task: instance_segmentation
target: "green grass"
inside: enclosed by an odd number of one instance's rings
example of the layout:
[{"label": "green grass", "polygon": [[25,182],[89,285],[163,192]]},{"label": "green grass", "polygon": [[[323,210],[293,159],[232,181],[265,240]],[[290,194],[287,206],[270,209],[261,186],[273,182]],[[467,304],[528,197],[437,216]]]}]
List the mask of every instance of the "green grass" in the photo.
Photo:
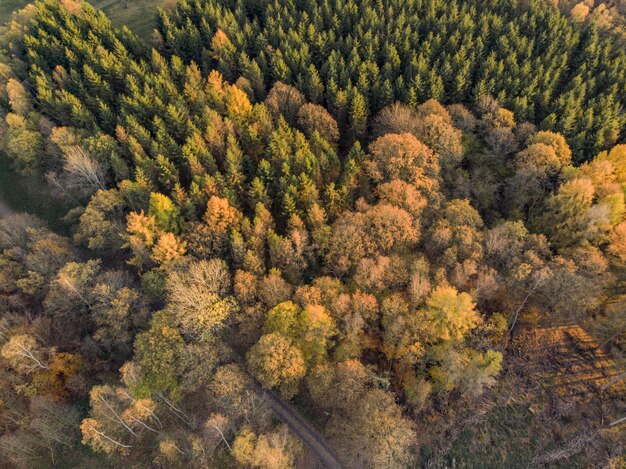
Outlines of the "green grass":
[{"label": "green grass", "polygon": [[42,178],[36,175],[24,176],[17,174],[12,168],[8,157],[0,150],[0,199],[17,212],[26,212],[36,215],[47,223],[48,227],[57,232],[67,233],[67,226],[62,219],[67,213],[69,206],[53,196],[50,188]]},{"label": "green grass", "polygon": [[[462,432],[452,446],[446,458],[447,465],[456,469],[525,469],[537,452],[541,453],[549,450],[556,443],[545,444],[553,439],[534,414],[530,412],[528,406],[523,404],[512,404],[504,406],[498,406],[489,412],[479,424]],[[550,467],[557,469],[576,469],[586,467],[579,459],[578,454],[572,457],[555,463]]]},{"label": "green grass", "polygon": [[[105,12],[115,26],[120,27],[125,24],[128,27],[143,39],[149,39],[154,27],[158,7],[162,7],[166,8],[174,5],[177,0],[86,0],[96,8],[100,9]],[[3,24],[10,20],[12,12],[21,8],[28,4],[30,0],[0,0],[0,24]]]},{"label": "green grass", "polygon": [[143,39],[149,39],[154,27],[158,7],[162,7],[166,8],[174,5],[177,0],[88,0],[94,7],[102,10],[111,20],[114,25],[118,27],[125,25]]},{"label": "green grass", "polygon": [[3,24],[10,20],[12,12],[22,8],[29,3],[29,0],[0,0],[0,24]]}]

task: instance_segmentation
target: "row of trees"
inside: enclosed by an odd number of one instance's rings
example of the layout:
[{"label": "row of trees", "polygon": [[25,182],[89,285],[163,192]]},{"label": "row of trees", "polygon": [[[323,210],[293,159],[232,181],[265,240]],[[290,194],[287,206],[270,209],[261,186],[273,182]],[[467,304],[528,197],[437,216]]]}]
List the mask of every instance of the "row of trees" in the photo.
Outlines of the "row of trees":
[{"label": "row of trees", "polygon": [[[415,96],[408,104],[353,97],[341,112],[323,95],[267,77],[255,58],[243,74],[228,60],[242,43],[227,25],[241,20],[243,37],[267,38],[247,16],[264,14],[265,7],[240,4],[237,15],[211,2],[181,2],[172,19],[162,15],[162,32],[189,14],[188,30],[150,50],[127,30],[115,31],[103,14],[76,0],[40,0],[17,15],[6,33],[4,63],[0,68],[0,99],[6,110],[2,144],[19,170],[43,174],[75,208],[67,215],[76,243],[89,250],[89,256],[25,216],[0,221],[2,336],[3,391],[21,417],[3,408],[0,449],[14,464],[50,466],[50,457],[66,459],[78,440],[114,465],[132,464],[168,467],[223,467],[231,462],[265,468],[301,466],[308,456],[296,438],[274,421],[253,385],[254,380],[307,406],[350,467],[408,467],[418,460],[419,421],[453,416],[456,403],[475,398],[495,383],[504,361],[500,345],[524,311],[539,309],[546,319],[596,314],[626,259],[625,230],[626,145],[617,145],[574,168],[572,149],[563,134],[536,128],[485,94],[470,108]],[[343,5],[346,29],[367,20],[382,29],[371,8]],[[49,400],[56,404],[45,426],[56,429],[35,446],[29,443],[42,432],[29,426]],[[524,21],[536,15],[559,18],[533,4]],[[329,5],[306,7],[328,20]],[[367,36],[373,42],[393,35],[377,30]],[[616,329],[607,334],[619,346],[624,332]],[[209,25],[219,10],[222,20],[217,31]],[[262,48],[277,55],[292,53],[266,45]],[[209,37],[210,49],[190,47]],[[198,21],[208,28],[202,35],[192,29]],[[557,21],[553,26],[569,32],[569,24]],[[274,16],[292,22],[299,14]],[[391,6],[387,15],[403,24]],[[393,52],[384,61],[394,67]],[[274,24],[272,35],[285,30]]]},{"label": "row of trees", "polygon": [[365,137],[364,123],[384,107],[398,100],[414,105],[431,98],[447,103],[475,103],[481,96],[493,95],[520,119],[533,122],[545,130],[561,132],[569,139],[577,163],[615,143],[623,133],[624,119],[620,110],[626,99],[625,55],[611,38],[601,38],[593,24],[584,27],[568,20],[557,10],[540,0],[525,2],[496,0],[464,1],[425,0],[386,4],[359,0],[292,3],[280,0],[264,2],[184,0],[173,11],[160,13],[156,40],[163,52],[198,62],[205,71],[216,67],[229,79],[245,78],[258,98],[263,98],[267,84],[278,80],[294,85],[313,103],[324,103],[343,129],[350,129],[349,138]]}]

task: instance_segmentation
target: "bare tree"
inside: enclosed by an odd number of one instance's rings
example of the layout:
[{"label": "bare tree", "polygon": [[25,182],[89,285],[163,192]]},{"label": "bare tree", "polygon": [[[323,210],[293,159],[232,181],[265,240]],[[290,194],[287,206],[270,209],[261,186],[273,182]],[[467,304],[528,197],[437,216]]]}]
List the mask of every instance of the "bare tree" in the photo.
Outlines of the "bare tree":
[{"label": "bare tree", "polygon": [[83,196],[91,195],[100,189],[106,189],[106,174],[99,162],[85,149],[81,146],[77,145],[72,145],[63,149],[64,163],[64,171],[67,186]]}]

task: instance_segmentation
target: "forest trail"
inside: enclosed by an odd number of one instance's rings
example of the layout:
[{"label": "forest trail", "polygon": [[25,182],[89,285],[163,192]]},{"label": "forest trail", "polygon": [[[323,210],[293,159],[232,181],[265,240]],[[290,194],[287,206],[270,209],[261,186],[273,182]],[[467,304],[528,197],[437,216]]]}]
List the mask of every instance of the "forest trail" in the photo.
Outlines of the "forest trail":
[{"label": "forest trail", "polygon": [[294,407],[272,391],[268,390],[262,390],[264,399],[279,419],[284,422],[297,437],[308,446],[311,451],[317,456],[320,462],[330,469],[342,469],[343,467],[334,453],[332,449],[320,432],[307,422],[303,418]]}]

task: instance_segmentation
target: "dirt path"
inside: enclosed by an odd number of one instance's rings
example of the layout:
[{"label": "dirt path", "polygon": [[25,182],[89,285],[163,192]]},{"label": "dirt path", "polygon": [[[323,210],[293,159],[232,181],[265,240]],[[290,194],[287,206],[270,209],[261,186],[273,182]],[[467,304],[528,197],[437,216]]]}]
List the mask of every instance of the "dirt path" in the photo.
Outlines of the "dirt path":
[{"label": "dirt path", "polygon": [[277,416],[290,428],[292,432],[300,438],[327,468],[334,469],[342,469],[343,467],[336,456],[333,450],[322,435],[303,418],[293,406],[281,398],[275,393],[265,389],[263,392],[264,399]]}]

